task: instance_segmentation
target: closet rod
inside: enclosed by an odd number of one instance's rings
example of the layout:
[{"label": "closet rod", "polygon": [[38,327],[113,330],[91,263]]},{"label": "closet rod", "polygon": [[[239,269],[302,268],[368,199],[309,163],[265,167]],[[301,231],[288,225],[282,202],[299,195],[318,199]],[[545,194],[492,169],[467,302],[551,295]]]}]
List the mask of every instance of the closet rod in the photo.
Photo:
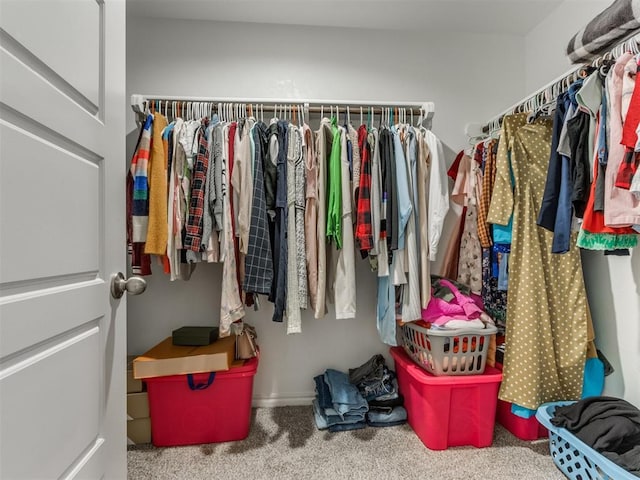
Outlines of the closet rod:
[{"label": "closet rod", "polygon": [[500,126],[504,116],[526,108],[528,104],[536,101],[549,90],[556,90],[557,92],[553,97],[547,100],[555,100],[559,94],[567,90],[568,86],[580,76],[588,67],[600,67],[605,61],[617,59],[623,52],[631,51],[636,54],[640,53],[640,35],[638,31],[634,31],[611,49],[593,60],[591,63],[580,65],[569,70],[548,83],[539,89],[492,118],[484,125],[482,131],[489,134],[492,123],[496,123]]},{"label": "closet rod", "polygon": [[259,104],[262,111],[275,111],[285,106],[304,106],[309,112],[318,113],[322,110],[328,111],[333,107],[356,109],[369,107],[380,110],[386,108],[403,108],[409,113],[420,113],[433,115],[435,111],[435,102],[399,101],[376,101],[312,100],[303,99],[243,98],[195,97],[172,96],[162,95],[141,95],[137,94],[131,96],[131,105],[134,111],[139,112],[144,110],[147,102],[155,102],[162,103],[162,108],[172,108],[172,102],[193,103],[211,103],[215,109],[218,104],[228,104],[254,106]]}]

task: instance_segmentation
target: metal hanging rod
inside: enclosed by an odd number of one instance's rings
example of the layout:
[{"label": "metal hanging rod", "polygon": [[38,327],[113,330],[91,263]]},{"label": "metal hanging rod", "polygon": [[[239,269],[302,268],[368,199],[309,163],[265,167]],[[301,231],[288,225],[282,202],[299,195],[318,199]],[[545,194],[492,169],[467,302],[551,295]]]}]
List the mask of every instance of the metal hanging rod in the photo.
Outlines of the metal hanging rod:
[{"label": "metal hanging rod", "polygon": [[541,104],[550,102],[556,99],[559,95],[567,90],[569,86],[579,78],[585,76],[589,68],[599,68],[608,62],[614,61],[624,53],[629,51],[636,54],[640,54],[640,40],[638,32],[636,30],[610,50],[595,59],[589,64],[585,64],[574,67],[545,85],[533,93],[516,103],[488,121],[481,129],[486,133],[491,133],[492,127],[500,127],[504,116],[520,111],[528,111],[536,108]]},{"label": "metal hanging rod", "polygon": [[273,112],[281,111],[286,108],[297,107],[304,107],[306,112],[317,113],[328,112],[333,108],[354,109],[354,114],[357,109],[373,109],[375,114],[385,109],[402,109],[403,113],[416,114],[421,114],[430,119],[435,114],[435,104],[431,102],[403,101],[361,101],[327,100],[287,99],[259,98],[230,98],[208,97],[194,97],[155,95],[144,95],[136,94],[131,96],[131,105],[134,111],[138,113],[145,112],[152,106],[160,111],[169,110],[186,111],[195,104],[208,104],[212,112],[217,111],[218,106],[248,109],[259,106],[261,111]]}]

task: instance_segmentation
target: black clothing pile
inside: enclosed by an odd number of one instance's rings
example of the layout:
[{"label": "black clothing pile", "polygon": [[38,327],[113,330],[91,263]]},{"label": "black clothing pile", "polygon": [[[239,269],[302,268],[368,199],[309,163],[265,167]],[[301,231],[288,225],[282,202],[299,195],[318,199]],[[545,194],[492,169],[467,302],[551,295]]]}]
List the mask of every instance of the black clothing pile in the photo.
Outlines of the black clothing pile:
[{"label": "black clothing pile", "polygon": [[624,400],[612,397],[601,396],[585,398],[573,404],[556,408],[555,415],[550,421],[553,425],[565,428],[585,443],[612,461],[631,473],[640,477],[640,410]]}]

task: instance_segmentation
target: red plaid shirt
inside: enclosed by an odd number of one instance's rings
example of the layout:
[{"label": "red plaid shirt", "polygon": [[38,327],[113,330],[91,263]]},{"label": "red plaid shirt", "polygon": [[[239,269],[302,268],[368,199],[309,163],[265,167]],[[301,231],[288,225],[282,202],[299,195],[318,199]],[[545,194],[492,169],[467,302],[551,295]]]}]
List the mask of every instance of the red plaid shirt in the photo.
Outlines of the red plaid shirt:
[{"label": "red plaid shirt", "polygon": [[356,213],[357,211],[355,237],[363,258],[367,257],[367,252],[373,248],[373,236],[371,210],[371,148],[367,140],[368,134],[367,129],[365,125],[361,125],[358,130],[358,143],[361,155],[361,162],[360,177]]},{"label": "red plaid shirt", "polygon": [[186,235],[183,245],[185,250],[201,251],[201,243],[203,224],[205,185],[207,175],[209,159],[208,144],[205,133],[208,121],[204,120],[199,130],[198,135],[199,148],[197,154],[191,186],[191,194],[188,218],[186,224]]}]

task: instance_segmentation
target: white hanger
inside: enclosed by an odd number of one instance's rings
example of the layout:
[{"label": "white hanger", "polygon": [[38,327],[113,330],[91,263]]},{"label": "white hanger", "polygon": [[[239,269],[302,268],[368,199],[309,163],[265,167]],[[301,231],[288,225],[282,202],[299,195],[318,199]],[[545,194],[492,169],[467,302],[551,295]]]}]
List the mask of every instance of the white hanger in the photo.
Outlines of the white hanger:
[{"label": "white hanger", "polygon": [[338,125],[340,122],[340,117],[339,108],[340,107],[336,106],[336,118]]},{"label": "white hanger", "polygon": [[350,109],[348,105],[346,108],[347,124],[350,125],[351,125],[350,114]]}]

